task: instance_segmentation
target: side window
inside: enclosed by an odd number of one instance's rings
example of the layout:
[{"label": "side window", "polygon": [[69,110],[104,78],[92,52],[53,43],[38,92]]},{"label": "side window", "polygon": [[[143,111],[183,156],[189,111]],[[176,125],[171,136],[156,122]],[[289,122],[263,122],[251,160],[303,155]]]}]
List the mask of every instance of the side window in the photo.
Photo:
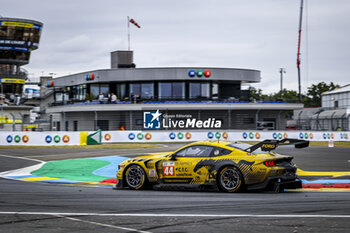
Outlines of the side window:
[{"label": "side window", "polygon": [[178,152],[177,152],[176,156],[179,157],[208,157],[212,154],[213,148],[214,147],[208,146],[203,146],[199,145],[197,146],[191,146],[184,149]]},{"label": "side window", "polygon": [[213,151],[212,152],[211,157],[221,156],[230,154],[232,151],[225,149],[217,147],[213,147]]}]

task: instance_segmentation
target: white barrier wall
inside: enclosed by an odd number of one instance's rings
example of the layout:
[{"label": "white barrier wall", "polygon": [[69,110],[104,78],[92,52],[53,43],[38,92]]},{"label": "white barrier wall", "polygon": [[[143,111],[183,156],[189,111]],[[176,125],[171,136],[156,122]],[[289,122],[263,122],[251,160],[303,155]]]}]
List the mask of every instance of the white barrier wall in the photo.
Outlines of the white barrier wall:
[{"label": "white barrier wall", "polygon": [[[338,132],[303,131],[102,131],[102,143],[143,142],[145,143],[150,142],[179,142],[207,140],[218,140],[216,139],[235,141],[261,141],[267,139],[277,139],[290,138],[303,139],[313,141],[350,141],[350,132]],[[80,145],[81,132],[51,132],[14,132],[0,132],[0,145],[12,145],[53,146],[76,145]],[[88,132],[89,134],[94,132]]]},{"label": "white barrier wall", "polygon": [[55,146],[76,145],[80,145],[80,132],[51,132],[53,131],[47,132],[21,132],[11,131],[9,132],[0,132],[0,145],[28,145],[51,146]]},{"label": "white barrier wall", "polygon": [[222,140],[257,141],[261,141],[267,139],[274,139],[293,138],[314,141],[349,141],[350,132],[331,132],[309,131],[103,131],[103,143],[118,142],[174,142],[189,141],[212,140],[218,139]]}]

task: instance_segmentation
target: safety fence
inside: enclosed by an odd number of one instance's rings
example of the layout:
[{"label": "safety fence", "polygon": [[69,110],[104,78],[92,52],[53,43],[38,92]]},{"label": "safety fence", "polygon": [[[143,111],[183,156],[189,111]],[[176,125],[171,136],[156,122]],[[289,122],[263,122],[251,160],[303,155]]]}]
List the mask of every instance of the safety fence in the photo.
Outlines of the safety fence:
[{"label": "safety fence", "polygon": [[[318,131],[101,131],[101,143],[135,143],[139,142],[146,143],[177,142],[185,142],[205,140],[253,141],[261,141],[267,139],[274,139],[293,138],[314,141],[350,141],[350,132],[326,131],[322,132]],[[48,132],[16,132],[10,131],[8,132],[0,132],[0,145],[5,146],[10,145],[55,146],[78,145],[85,145],[87,136],[96,132],[46,131]]]}]

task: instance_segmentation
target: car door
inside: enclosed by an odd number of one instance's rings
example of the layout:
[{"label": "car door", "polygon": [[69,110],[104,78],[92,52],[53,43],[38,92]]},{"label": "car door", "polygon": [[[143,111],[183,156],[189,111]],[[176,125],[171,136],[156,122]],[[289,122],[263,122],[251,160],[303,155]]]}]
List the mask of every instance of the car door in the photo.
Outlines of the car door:
[{"label": "car door", "polygon": [[213,146],[198,145],[194,145],[185,148],[179,151],[170,158],[164,159],[160,164],[160,177],[162,183],[174,183],[197,184],[203,184],[207,180],[208,176],[208,169],[204,168],[196,169],[196,165],[201,161],[209,158],[213,150]]}]

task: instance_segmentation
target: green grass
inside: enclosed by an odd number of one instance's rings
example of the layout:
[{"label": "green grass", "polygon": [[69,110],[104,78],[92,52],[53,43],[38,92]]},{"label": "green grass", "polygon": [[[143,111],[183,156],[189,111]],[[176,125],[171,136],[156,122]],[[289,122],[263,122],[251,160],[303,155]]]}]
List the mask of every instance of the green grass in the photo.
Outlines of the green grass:
[{"label": "green grass", "polygon": [[32,172],[33,175],[65,179],[76,181],[93,182],[98,182],[105,179],[112,178],[110,177],[104,177],[92,174],[94,171],[105,166],[110,164],[109,162],[95,159],[70,159],[72,160],[55,161],[51,161],[44,164],[41,168],[37,170]]}]

